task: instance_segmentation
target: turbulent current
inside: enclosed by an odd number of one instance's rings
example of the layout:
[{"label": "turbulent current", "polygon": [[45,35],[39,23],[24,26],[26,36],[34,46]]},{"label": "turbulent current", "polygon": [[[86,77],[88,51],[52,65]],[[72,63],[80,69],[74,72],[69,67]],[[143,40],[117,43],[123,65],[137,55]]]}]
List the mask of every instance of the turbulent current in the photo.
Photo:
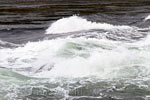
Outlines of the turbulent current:
[{"label": "turbulent current", "polygon": [[[75,3],[81,15],[76,14],[65,17],[57,18],[57,20],[49,20],[45,26],[39,26],[45,22],[43,22],[36,26],[35,22],[39,19],[32,23],[28,24],[23,23],[15,25],[6,25],[1,23],[0,36],[0,100],[150,100],[150,28],[150,16],[147,12],[142,14],[141,13],[136,16],[131,14],[124,17],[116,12],[115,15],[113,13],[95,12],[85,15],[80,10],[84,5],[80,6]],[[119,6],[112,3],[112,10]],[[27,18],[32,17],[28,11]],[[94,7],[90,3],[87,8]],[[4,9],[3,11],[8,13],[10,11]],[[58,3],[56,6],[60,5],[65,9],[65,7]],[[106,5],[108,3],[104,2],[102,3]],[[1,1],[2,5],[6,4]],[[39,3],[41,1],[33,1]],[[73,12],[75,9],[71,8]],[[74,3],[70,3],[72,4],[72,8]],[[24,7],[23,5],[18,7]],[[31,13],[37,13],[36,11]],[[4,16],[0,17],[0,18],[4,18]],[[40,17],[41,20],[44,17]],[[24,9],[28,6],[27,4]],[[139,11],[136,7],[137,11]],[[32,16],[33,18],[37,18]],[[43,31],[36,31],[41,30]]]}]

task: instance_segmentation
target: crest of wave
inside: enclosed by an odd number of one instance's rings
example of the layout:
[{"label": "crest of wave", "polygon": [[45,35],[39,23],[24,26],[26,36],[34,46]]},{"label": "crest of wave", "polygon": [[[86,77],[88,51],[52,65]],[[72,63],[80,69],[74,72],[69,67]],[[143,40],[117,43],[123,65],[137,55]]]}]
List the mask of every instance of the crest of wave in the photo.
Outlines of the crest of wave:
[{"label": "crest of wave", "polygon": [[71,32],[80,31],[94,29],[102,29],[106,30],[117,29],[121,29],[132,30],[132,27],[123,25],[122,26],[118,25],[113,25],[105,23],[100,23],[88,21],[88,20],[81,17],[75,16],[70,16],[72,17],[63,18],[58,20],[50,25],[50,27],[46,30],[46,34],[57,34]]}]

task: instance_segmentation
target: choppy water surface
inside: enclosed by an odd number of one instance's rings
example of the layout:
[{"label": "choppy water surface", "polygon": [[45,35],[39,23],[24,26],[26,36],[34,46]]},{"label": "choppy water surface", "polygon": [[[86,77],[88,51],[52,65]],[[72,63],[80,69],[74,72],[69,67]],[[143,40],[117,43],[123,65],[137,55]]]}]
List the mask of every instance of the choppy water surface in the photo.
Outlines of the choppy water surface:
[{"label": "choppy water surface", "polygon": [[0,0],[0,100],[150,100],[150,34],[149,36],[150,30],[150,0],[76,0],[78,1],[69,0]]}]

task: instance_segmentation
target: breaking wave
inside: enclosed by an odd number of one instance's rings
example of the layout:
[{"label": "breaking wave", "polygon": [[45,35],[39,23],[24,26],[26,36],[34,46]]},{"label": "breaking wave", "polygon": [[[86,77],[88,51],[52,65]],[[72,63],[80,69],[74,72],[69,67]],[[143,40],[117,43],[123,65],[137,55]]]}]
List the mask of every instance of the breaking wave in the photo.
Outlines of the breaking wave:
[{"label": "breaking wave", "polygon": [[[46,36],[50,36],[53,34],[66,35],[65,37],[61,37],[49,40],[50,39],[45,39],[40,41],[34,42],[29,42],[21,46],[13,44],[8,42],[0,41],[0,47],[2,44],[2,48],[0,50],[0,81],[0,85],[5,87],[1,88],[0,87],[0,91],[6,91],[2,94],[0,94],[0,98],[3,99],[8,98],[8,100],[16,100],[19,98],[51,98],[59,100],[67,100],[65,99],[71,100],[83,98],[99,99],[107,97],[110,99],[110,93],[115,93],[112,98],[116,98],[120,97],[127,98],[121,95],[124,92],[131,96],[131,98],[136,98],[139,92],[145,94],[140,98],[149,98],[150,64],[150,41],[149,28],[140,28],[132,26],[122,25],[113,25],[105,23],[100,23],[92,22],[80,17],[76,16],[65,18],[58,20],[52,24],[46,31]],[[10,48],[3,47],[9,45]],[[122,96],[117,97],[118,93]],[[50,93],[50,95],[45,94],[43,93]],[[11,48],[12,45],[15,48]],[[45,80],[46,77],[49,80]],[[140,91],[137,93],[138,89]]]},{"label": "breaking wave", "polygon": [[96,76],[102,78],[102,79],[122,77],[149,77],[150,72],[149,68],[150,64],[149,62],[150,58],[150,54],[149,52],[150,46],[149,38],[144,41],[139,42],[135,43],[125,43],[113,41],[102,39],[101,40],[89,38],[89,39],[80,37],[82,38],[68,38],[64,39],[46,40],[38,42],[34,42],[28,43],[23,47],[21,47],[14,49],[2,49],[0,50],[0,54],[2,57],[0,59],[0,66],[1,66],[14,69],[18,71],[27,75],[30,74],[31,76],[38,77],[45,77],[49,78],[53,76],[54,77],[81,77]]},{"label": "breaking wave", "polygon": [[114,25],[109,24],[105,23],[100,23],[92,22],[80,17],[76,16],[72,16],[67,18],[63,18],[59,20],[58,20],[50,25],[50,27],[46,30],[46,34],[57,34],[70,32],[81,31],[95,29],[111,30],[113,29],[114,30],[132,30],[132,27],[124,25],[121,26],[117,25],[116,26]]},{"label": "breaking wave", "polygon": [[[0,55],[2,56],[0,59],[0,66],[10,68],[21,73],[28,75],[28,74],[35,77],[80,77],[97,76],[103,79],[107,78],[128,77],[135,77],[148,76],[150,73],[149,67],[150,65],[149,61],[150,59],[149,47],[150,43],[149,40],[149,36],[145,39],[135,42],[114,41],[104,38],[99,39],[95,38],[87,38],[81,35],[80,37],[73,37],[59,38],[51,40],[45,40],[37,42],[30,42],[26,44],[22,47],[18,47],[13,49],[5,48],[0,50]],[[142,33],[137,34],[139,29],[134,27],[122,25],[122,26],[103,23],[99,23],[88,21],[87,20],[77,16],[71,16],[73,17],[65,18],[61,19],[55,22],[46,30],[46,34],[61,33],[72,32],[84,30],[97,29],[101,29],[121,32],[125,31],[128,32],[132,29],[131,33],[135,32],[136,36]],[[110,36],[115,35],[113,32]],[[84,33],[79,33],[82,34]],[[125,33],[128,34],[130,33]]]}]

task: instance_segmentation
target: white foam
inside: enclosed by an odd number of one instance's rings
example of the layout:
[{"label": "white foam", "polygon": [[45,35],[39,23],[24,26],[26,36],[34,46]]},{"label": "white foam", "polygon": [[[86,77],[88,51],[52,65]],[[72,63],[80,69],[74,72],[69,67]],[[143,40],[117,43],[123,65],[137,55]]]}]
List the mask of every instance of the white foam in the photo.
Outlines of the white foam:
[{"label": "white foam", "polygon": [[70,16],[72,17],[63,18],[58,20],[50,25],[50,27],[46,30],[46,34],[54,34],[63,33],[72,32],[85,30],[96,29],[102,29],[106,30],[115,29],[126,29],[131,30],[132,28],[133,27],[122,25],[123,26],[115,25],[117,26],[105,23],[100,23],[92,22],[80,17],[76,16]]},{"label": "white foam", "polygon": [[[96,39],[76,38],[66,38],[64,39],[46,40],[37,42],[33,42],[27,43],[24,47],[20,47],[15,49],[0,49],[0,66],[2,66],[15,69],[26,69],[31,68],[30,76],[31,75],[37,77],[45,77],[49,78],[54,77],[84,77],[93,76],[93,75],[104,79],[120,77],[133,77],[137,76],[138,77],[140,75],[145,76],[150,73],[150,67],[149,69],[150,63],[150,51],[149,53],[150,47],[149,49],[150,42],[145,45],[146,44],[131,43],[127,43],[117,42],[106,40],[101,39],[101,40]],[[25,70],[25,74],[28,75],[29,70]],[[18,71],[21,73],[23,72]],[[146,49],[144,48],[147,47]]]}]

